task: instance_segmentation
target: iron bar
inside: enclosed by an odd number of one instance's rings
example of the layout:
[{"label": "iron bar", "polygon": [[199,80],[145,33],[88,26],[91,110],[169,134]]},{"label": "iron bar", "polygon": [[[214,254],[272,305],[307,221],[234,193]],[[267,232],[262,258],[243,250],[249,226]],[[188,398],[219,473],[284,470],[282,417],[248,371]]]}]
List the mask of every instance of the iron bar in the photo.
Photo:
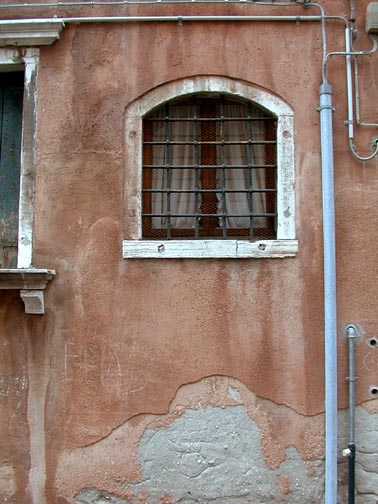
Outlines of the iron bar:
[{"label": "iron bar", "polygon": [[224,214],[224,212],[214,213],[171,213],[165,212],[167,213],[142,213],[142,217],[198,217],[196,216],[205,217],[264,217],[276,217],[278,213],[244,213],[236,214],[232,213],[228,214]]},{"label": "iron bar", "polygon": [[224,189],[221,188],[217,189],[143,189],[142,192],[145,193],[186,193],[190,194],[201,193],[275,193],[278,191],[275,189],[232,189]]},{"label": "iron bar", "polygon": [[[277,168],[277,164],[257,164],[252,166],[248,165],[227,165],[227,170],[235,170],[246,169],[250,168],[252,170],[258,169],[273,168]],[[185,170],[183,169],[209,168],[210,166],[215,169],[222,169],[225,167],[221,164],[207,165],[202,164],[196,165],[182,165],[170,164],[170,169]],[[154,169],[158,170],[162,169],[166,169],[166,165],[161,165],[155,164],[151,165],[143,165],[143,168]]]}]

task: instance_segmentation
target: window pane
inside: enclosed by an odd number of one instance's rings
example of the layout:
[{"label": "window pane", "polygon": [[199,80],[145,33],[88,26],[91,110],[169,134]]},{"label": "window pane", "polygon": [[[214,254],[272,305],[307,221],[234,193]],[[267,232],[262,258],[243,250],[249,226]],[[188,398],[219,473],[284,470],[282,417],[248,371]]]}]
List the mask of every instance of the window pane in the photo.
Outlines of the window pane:
[{"label": "window pane", "polygon": [[[199,95],[183,101],[169,103],[156,110],[145,119],[144,150],[144,167],[143,186],[143,235],[147,237],[163,237],[168,238],[193,236],[197,238],[237,236],[238,231],[241,237],[252,238],[256,235],[273,236],[276,208],[275,190],[276,186],[275,167],[275,132],[274,119],[251,103],[232,100],[222,96],[213,97]],[[266,188],[273,190],[267,194]]]},{"label": "window pane", "polygon": [[23,72],[13,72],[11,73],[2,73],[0,83],[0,130],[1,134],[0,143],[0,217],[1,221],[0,236],[0,268],[15,268],[17,264],[18,217],[20,182],[20,163],[22,120],[23,82]]}]

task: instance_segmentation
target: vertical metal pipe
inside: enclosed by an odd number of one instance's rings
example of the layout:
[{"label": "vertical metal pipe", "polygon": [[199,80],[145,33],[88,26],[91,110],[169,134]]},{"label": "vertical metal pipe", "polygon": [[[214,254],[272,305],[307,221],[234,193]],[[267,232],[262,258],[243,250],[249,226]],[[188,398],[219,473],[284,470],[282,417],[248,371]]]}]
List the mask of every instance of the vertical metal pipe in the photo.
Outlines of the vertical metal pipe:
[{"label": "vertical metal pipe", "polygon": [[[353,104],[353,97],[352,74],[351,56],[350,54],[346,54],[346,84],[347,88],[348,120],[348,138],[353,141],[354,135],[354,130],[353,123],[354,119]],[[345,30],[345,49],[346,53],[350,53],[351,52],[350,31],[349,25]]]},{"label": "vertical metal pipe", "polygon": [[348,460],[348,504],[355,504],[355,444],[349,442],[348,447],[349,451]]},{"label": "vertical metal pipe", "polygon": [[320,122],[322,173],[323,228],[324,272],[324,299],[325,321],[325,447],[325,504],[336,504],[337,500],[337,339],[336,294],[336,260],[335,227],[334,182],[333,138],[332,121],[332,88],[327,82],[323,82],[319,89],[320,99]]},{"label": "vertical metal pipe", "polygon": [[355,337],[356,339],[355,329],[351,326],[347,328],[348,346],[348,368],[349,404],[349,443],[355,443],[355,378]]},{"label": "vertical metal pipe", "polygon": [[354,504],[355,500],[355,379],[355,346],[356,332],[353,326],[347,327],[348,347],[348,378],[349,400],[349,440],[348,447],[349,451],[348,456],[348,504]]},{"label": "vertical metal pipe", "polygon": [[[348,114],[348,118],[347,122],[348,126],[348,135],[350,151],[355,158],[361,161],[367,161],[374,158],[378,153],[378,142],[373,142],[373,152],[367,156],[362,156],[357,153],[354,143],[354,125],[353,96],[352,66],[351,54],[352,50],[351,43],[351,32],[349,27],[346,27],[345,32],[345,43],[346,65],[346,78],[347,92]],[[356,97],[358,92],[358,81],[355,79],[355,87]],[[374,43],[373,53],[376,49],[376,45]],[[358,106],[358,102],[356,99],[356,106]]]}]

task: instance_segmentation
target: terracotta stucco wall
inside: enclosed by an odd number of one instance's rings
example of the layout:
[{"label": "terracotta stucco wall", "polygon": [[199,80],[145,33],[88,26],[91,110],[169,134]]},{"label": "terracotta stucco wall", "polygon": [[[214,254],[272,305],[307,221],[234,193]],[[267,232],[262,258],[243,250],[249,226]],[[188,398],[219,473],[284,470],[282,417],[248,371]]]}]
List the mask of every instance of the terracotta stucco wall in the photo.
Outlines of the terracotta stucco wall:
[{"label": "terracotta stucco wall", "polygon": [[[34,266],[56,269],[57,275],[46,291],[46,314],[42,317],[25,315],[16,293],[1,294],[1,366],[4,408],[0,419],[4,434],[2,501],[25,504],[93,502],[215,502],[222,504],[245,502],[320,502],[323,494],[324,392],[321,179],[318,96],[321,79],[321,33],[319,23],[192,23],[68,24],[56,44],[41,49],[39,68]],[[129,207],[124,198],[125,176],[125,108],[145,93],[167,82],[203,75],[229,77],[261,88],[283,99],[295,112],[296,230],[300,248],[296,258],[228,260],[123,260],[121,254],[122,239],[127,238]],[[368,338],[377,335],[375,300],[378,296],[376,256],[377,160],[359,164],[348,152],[346,130],[345,61],[336,57],[329,63],[329,79],[334,89],[334,107],[339,324],[355,320],[365,328],[367,337],[357,348],[357,400],[361,406],[359,439],[378,439],[373,427],[378,410],[369,393],[369,386],[378,383],[377,351],[368,345]],[[145,6],[139,7],[52,10],[66,15],[245,14],[272,14],[272,8],[244,5]],[[377,55],[361,62],[362,108],[367,120],[377,120]],[[339,380],[340,409],[347,407],[347,344],[340,339]],[[336,21],[327,23],[328,50],[343,51],[344,25]],[[376,502],[376,486],[360,472],[360,503]],[[327,14],[349,16],[349,2],[324,1]],[[358,131],[356,142],[363,152],[369,147],[370,133]],[[300,7],[274,8],[274,14],[304,14]],[[4,11],[4,17],[33,17],[31,10]],[[345,496],[345,463],[340,463],[340,497]],[[358,25],[363,29],[366,1],[357,8]],[[371,45],[362,29],[356,44],[366,49]],[[34,16],[46,16],[46,11],[35,9]],[[347,422],[341,413],[341,434]]]}]

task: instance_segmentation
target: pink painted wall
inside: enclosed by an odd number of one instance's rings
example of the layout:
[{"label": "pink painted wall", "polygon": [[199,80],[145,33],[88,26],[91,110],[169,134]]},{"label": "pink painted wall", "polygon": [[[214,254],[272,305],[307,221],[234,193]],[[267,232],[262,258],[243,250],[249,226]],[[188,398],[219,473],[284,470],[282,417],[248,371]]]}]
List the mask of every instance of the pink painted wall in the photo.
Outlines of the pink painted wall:
[{"label": "pink painted wall", "polygon": [[[321,179],[318,88],[321,83],[321,32],[319,23],[192,23],[68,24],[55,44],[40,50],[34,267],[53,268],[58,272],[46,291],[46,315],[26,316],[17,293],[0,293],[1,376],[3,411],[0,417],[4,474],[14,490],[3,490],[3,501],[24,504],[95,502],[97,497],[77,497],[83,489],[92,487],[131,502],[176,502],[169,489],[136,487],[143,470],[140,441],[147,429],[165,430],[191,409],[243,406],[257,426],[266,471],[277,470],[287,458],[287,448],[294,446],[302,460],[322,470],[324,392]],[[265,89],[287,102],[295,112],[296,229],[300,248],[296,258],[232,260],[123,260],[120,249],[128,226],[124,197],[125,148],[124,111],[128,104],[162,83],[200,75],[226,76]],[[375,302],[378,296],[376,215],[378,211],[377,159],[364,163],[354,161],[348,150],[346,125],[345,61],[335,56],[329,63],[329,80],[334,90],[334,108],[339,325],[355,320],[365,328],[367,337],[357,348],[357,401],[374,421],[378,406],[369,393],[369,386],[378,382],[377,352],[366,343],[378,331]],[[225,5],[168,5],[0,11],[4,18],[62,15],[277,14],[308,14],[297,6],[284,8],[229,4]],[[378,121],[377,55],[361,61],[361,104],[363,120]],[[295,464],[276,477],[274,502],[321,502],[323,487],[311,482],[313,493],[301,501],[295,486]],[[347,407],[347,344],[339,338],[339,407]],[[343,23],[327,22],[328,49],[343,51]],[[367,1],[358,4],[358,49],[371,47],[363,28]],[[378,135],[378,130],[357,128],[356,143],[362,153],[369,148],[371,135]],[[323,1],[327,13],[349,17],[349,2]],[[345,464],[340,464],[340,474],[344,476]],[[237,396],[225,393],[231,388]]]}]

